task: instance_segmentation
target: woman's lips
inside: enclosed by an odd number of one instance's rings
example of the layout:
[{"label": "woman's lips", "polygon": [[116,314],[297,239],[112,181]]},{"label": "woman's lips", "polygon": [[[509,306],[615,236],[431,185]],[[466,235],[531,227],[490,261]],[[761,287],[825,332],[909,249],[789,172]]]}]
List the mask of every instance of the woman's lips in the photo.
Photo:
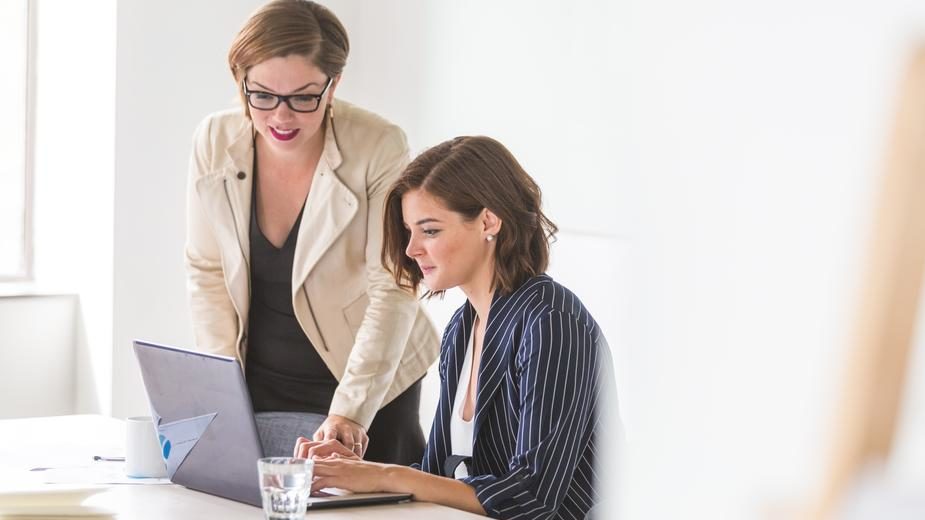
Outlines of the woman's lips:
[{"label": "woman's lips", "polygon": [[272,136],[276,139],[280,141],[288,141],[296,137],[300,130],[298,129],[289,130],[285,131],[276,129],[272,126],[268,126],[269,130]]},{"label": "woman's lips", "polygon": [[427,275],[435,269],[435,266],[420,266],[423,275]]}]

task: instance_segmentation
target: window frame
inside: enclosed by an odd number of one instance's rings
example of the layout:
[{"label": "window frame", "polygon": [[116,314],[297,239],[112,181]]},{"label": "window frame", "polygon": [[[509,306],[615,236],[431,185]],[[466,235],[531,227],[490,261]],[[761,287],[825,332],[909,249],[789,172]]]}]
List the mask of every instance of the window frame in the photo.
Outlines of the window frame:
[{"label": "window frame", "polygon": [[35,4],[34,0],[25,0],[25,85],[23,102],[25,107],[23,129],[24,133],[23,162],[23,230],[20,253],[20,271],[11,273],[0,273],[0,282],[34,282],[34,188],[36,93],[36,27]]}]

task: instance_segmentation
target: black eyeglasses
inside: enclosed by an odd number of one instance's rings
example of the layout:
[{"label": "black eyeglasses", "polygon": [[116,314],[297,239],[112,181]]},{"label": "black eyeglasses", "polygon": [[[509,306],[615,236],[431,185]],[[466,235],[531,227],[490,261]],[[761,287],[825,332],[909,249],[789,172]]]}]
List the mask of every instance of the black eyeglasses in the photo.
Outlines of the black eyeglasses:
[{"label": "black eyeglasses", "polygon": [[260,110],[268,111],[276,109],[281,102],[285,102],[292,111],[303,113],[309,113],[317,111],[323,97],[333,81],[333,76],[328,79],[322,92],[318,94],[302,94],[280,95],[262,91],[248,90],[246,83],[246,76],[242,81],[242,85],[244,93],[249,105],[253,108]]}]

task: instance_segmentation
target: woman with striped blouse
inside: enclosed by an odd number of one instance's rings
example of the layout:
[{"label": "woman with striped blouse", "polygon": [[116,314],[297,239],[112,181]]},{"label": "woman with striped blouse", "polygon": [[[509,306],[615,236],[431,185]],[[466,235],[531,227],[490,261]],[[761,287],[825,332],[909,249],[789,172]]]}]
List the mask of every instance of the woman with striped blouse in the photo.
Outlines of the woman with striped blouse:
[{"label": "woman with striped blouse", "polygon": [[423,281],[428,298],[458,286],[469,299],[452,317],[443,336],[439,368],[442,395],[422,463],[411,467],[366,462],[335,441],[313,442],[301,437],[295,448],[296,456],[315,457],[315,489],[337,487],[359,492],[388,491],[412,493],[416,500],[433,502],[497,518],[583,518],[600,499],[596,467],[603,433],[600,412],[609,408],[602,403],[603,396],[612,395],[613,377],[609,348],[595,320],[575,295],[544,273],[548,263],[549,243],[557,228],[541,211],[541,190],[504,146],[489,137],[458,137],[427,150],[407,167],[386,198],[383,259],[400,286],[414,293]]}]

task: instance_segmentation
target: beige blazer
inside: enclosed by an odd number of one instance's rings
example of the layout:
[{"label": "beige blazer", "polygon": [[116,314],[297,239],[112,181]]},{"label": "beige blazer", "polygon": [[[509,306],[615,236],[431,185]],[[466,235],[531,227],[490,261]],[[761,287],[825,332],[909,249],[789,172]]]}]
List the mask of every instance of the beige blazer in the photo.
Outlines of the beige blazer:
[{"label": "beige blazer", "polygon": [[[337,99],[335,118],[327,120],[323,153],[311,185],[298,233],[292,277],[292,302],[299,324],[339,383],[328,413],[345,416],[368,428],[376,411],[421,378],[439,353],[437,333],[415,297],[400,290],[380,262],[384,199],[390,186],[407,164],[409,153],[404,133],[396,126],[371,113]],[[235,357],[246,363],[250,279],[249,226],[253,172],[253,126],[239,109],[210,114],[196,129],[189,171],[186,258],[190,302],[197,347],[204,351]]]}]

